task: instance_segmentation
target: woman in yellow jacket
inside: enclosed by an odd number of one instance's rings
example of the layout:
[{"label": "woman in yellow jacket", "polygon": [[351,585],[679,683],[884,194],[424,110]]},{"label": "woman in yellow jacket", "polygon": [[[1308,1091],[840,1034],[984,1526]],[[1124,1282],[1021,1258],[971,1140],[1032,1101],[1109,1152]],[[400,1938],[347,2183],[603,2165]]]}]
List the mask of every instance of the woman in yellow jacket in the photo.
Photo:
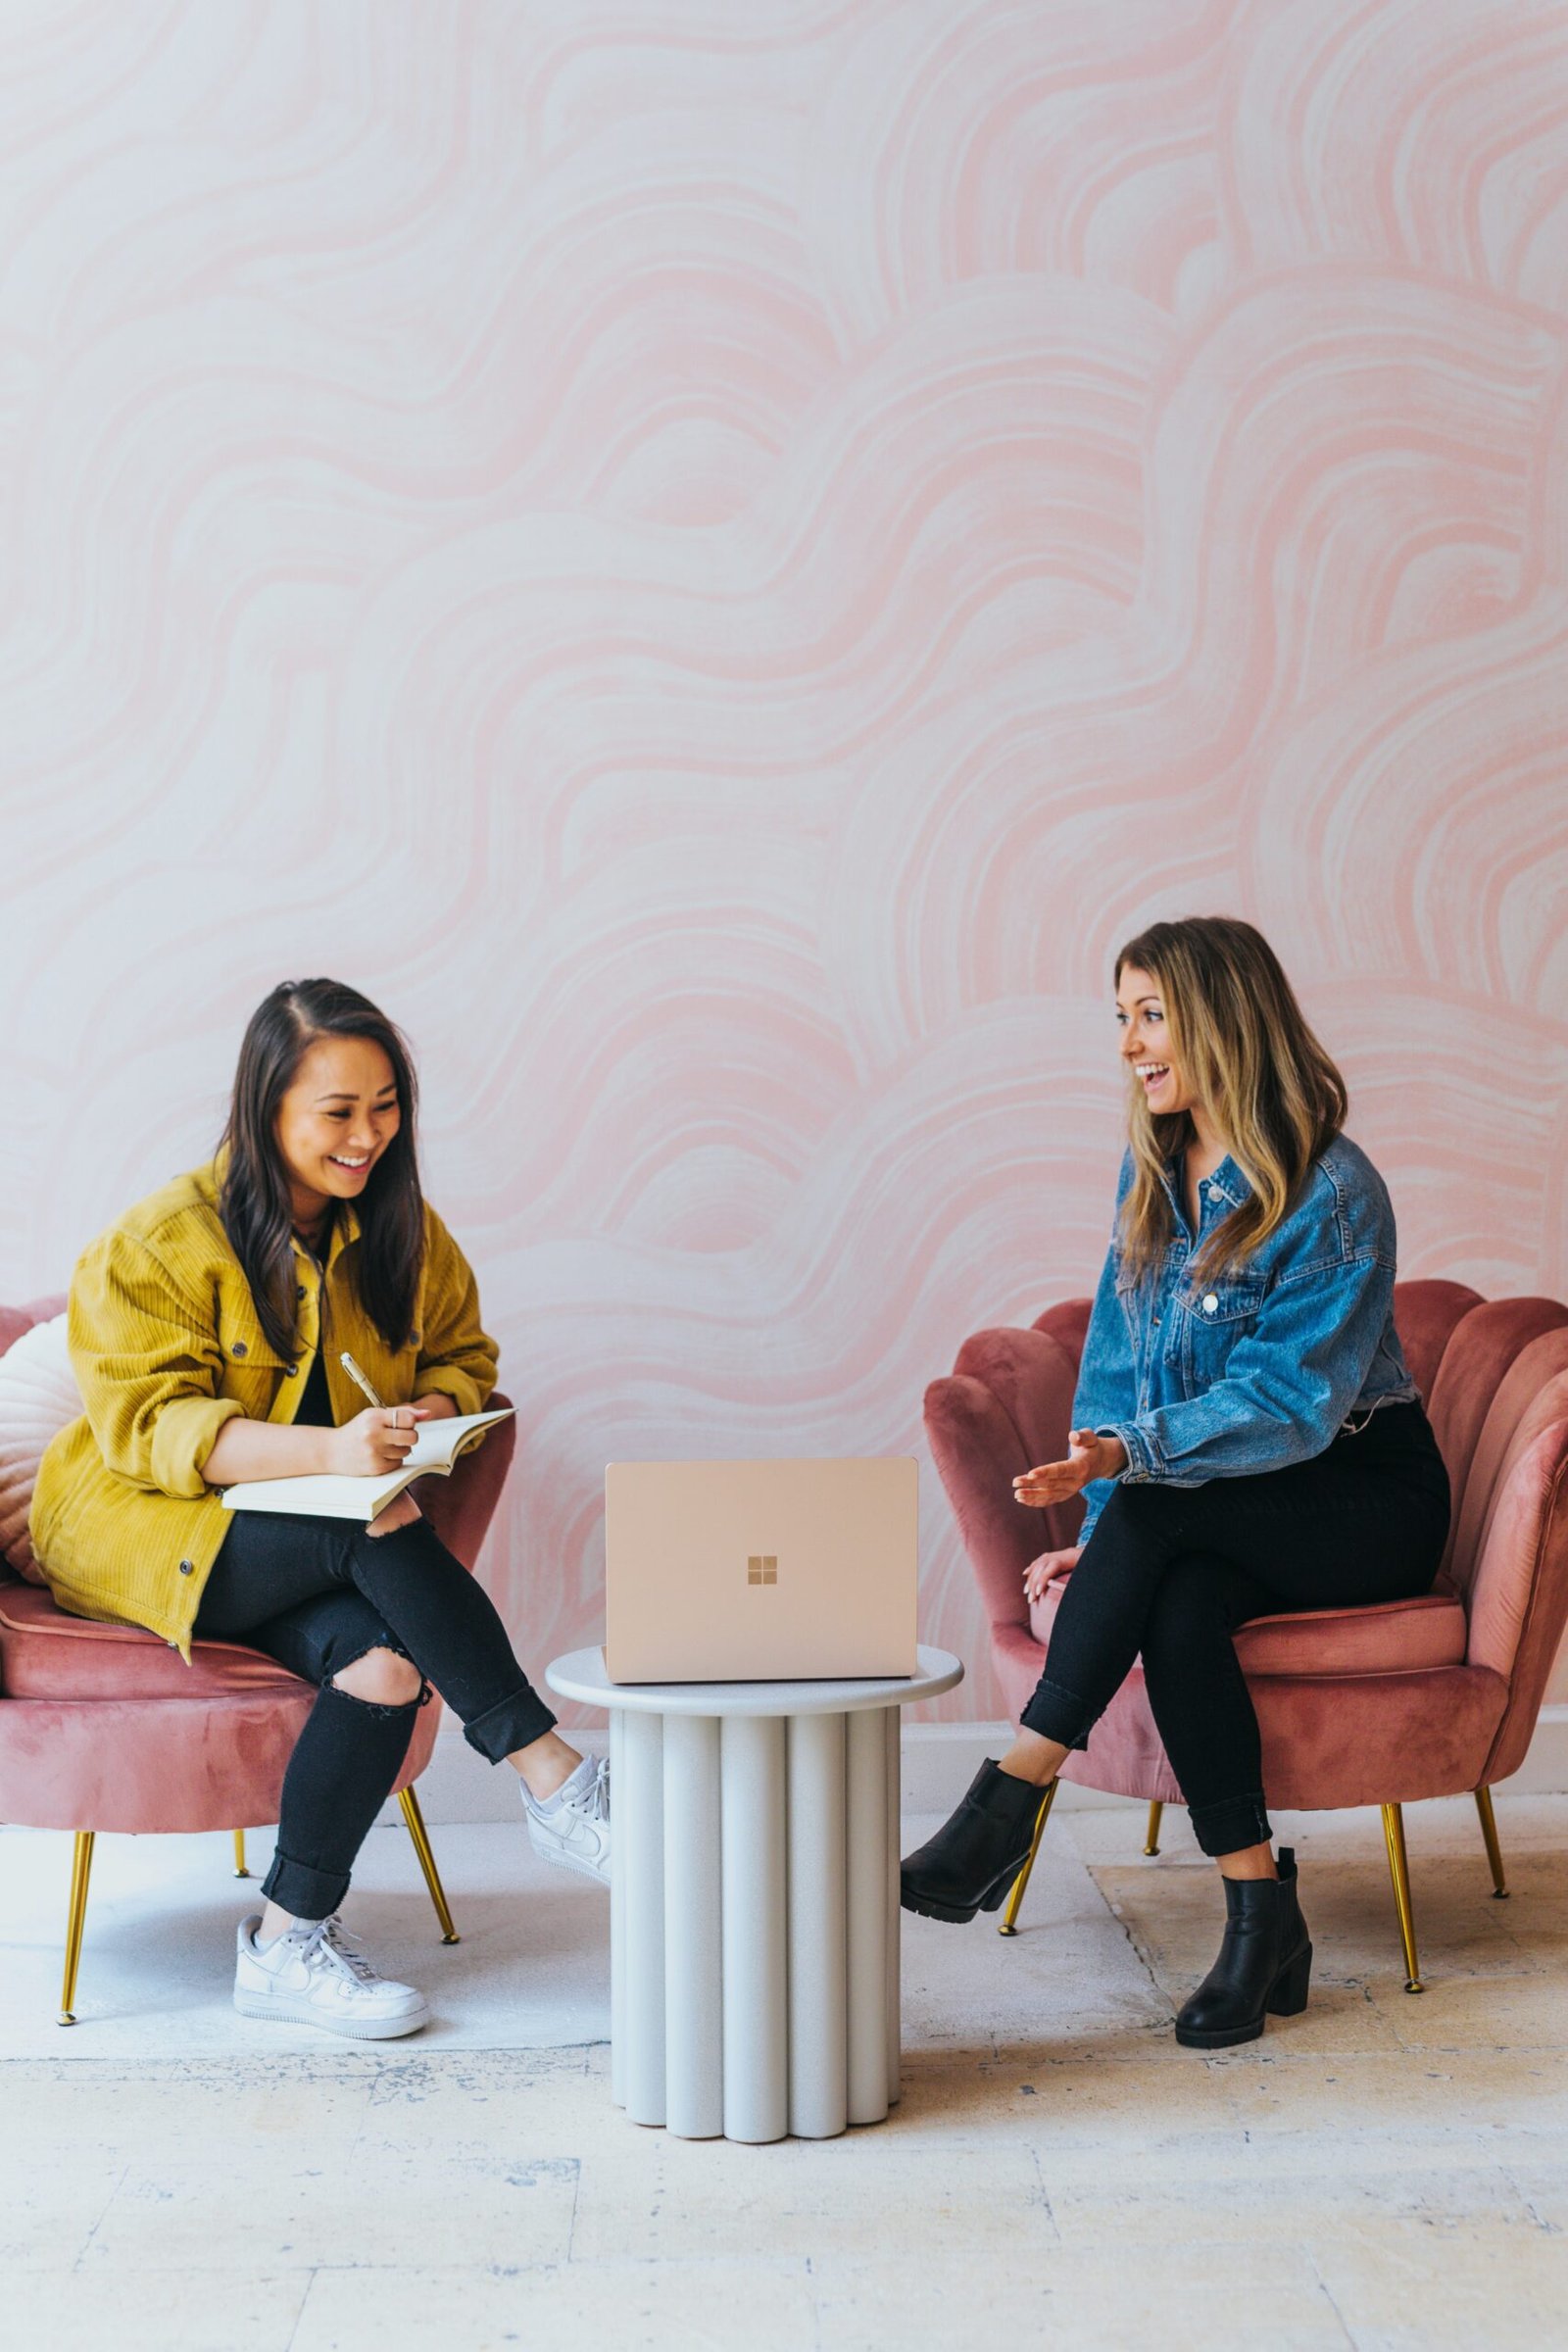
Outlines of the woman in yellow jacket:
[{"label": "woman in yellow jacket", "polygon": [[[352,988],[319,978],[273,989],[247,1026],[220,1156],[131,1208],[87,1250],[73,1276],[68,1335],[86,1413],[54,1441],[41,1463],[31,1521],[34,1546],[60,1606],[85,1616],[145,1626],[189,1655],[193,1637],[244,1641],[318,1686],[318,1696],[289,1762],[264,1913],[239,1927],[235,2004],[245,2015],[315,2023],[363,2039],[406,2034],[429,2015],[416,1989],[382,1979],[346,1940],[337,1914],[362,1841],[397,1778],[429,1677],[463,1720],[469,1744],[517,1771],[533,1842],[549,1859],[608,1879],[609,1779],[557,1735],[554,1714],[528,1684],[492,1603],[404,1493],[371,1523],[224,1509],[217,1490],[235,1482],[319,1473],[377,1474],[400,1464],[424,1418],[482,1410],[496,1379],[497,1348],[480,1326],[474,1275],[419,1189],[416,1146],[416,1078],[395,1026]],[[385,1404],[366,1408],[339,1359],[347,1349]]]}]

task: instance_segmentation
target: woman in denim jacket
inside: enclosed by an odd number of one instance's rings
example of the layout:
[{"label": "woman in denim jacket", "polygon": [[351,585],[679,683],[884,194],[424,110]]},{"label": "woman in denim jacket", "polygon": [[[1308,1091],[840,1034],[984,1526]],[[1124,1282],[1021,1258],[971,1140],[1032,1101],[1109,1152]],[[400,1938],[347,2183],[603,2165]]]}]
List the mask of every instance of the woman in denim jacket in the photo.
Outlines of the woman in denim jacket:
[{"label": "woman in denim jacket", "polygon": [[1365,1153],[1345,1136],[1346,1084],[1304,1020],[1277,957],[1250,924],[1216,917],[1152,926],[1117,956],[1116,1013],[1131,1101],[1113,1230],[1085,1343],[1066,1461],[1033,1468],[1013,1484],[1018,1502],[1039,1507],[1086,1494],[1080,1547],[1036,1561],[1025,1576],[1029,1599],[1069,1569],[1042,1675],[1008,1754],[985,1765],[952,1820],[903,1867],[905,1906],[940,1919],[966,1919],[1001,1900],[1029,1849],[1044,1788],[1089,1733],[1141,1654],[1148,1697],[1202,1849],[1219,1861],[1228,1918],[1218,1961],[1175,2021],[1178,2041],[1211,2048],[1260,2035],[1265,2017],[1305,2007],[1311,1954],[1290,1848],[1273,1858],[1256,1720],[1233,1642],[1235,1628],[1259,1615],[1385,1602],[1429,1591],[1446,1544],[1450,1505],[1447,1475],[1392,1319],[1396,1235],[1388,1190]]}]

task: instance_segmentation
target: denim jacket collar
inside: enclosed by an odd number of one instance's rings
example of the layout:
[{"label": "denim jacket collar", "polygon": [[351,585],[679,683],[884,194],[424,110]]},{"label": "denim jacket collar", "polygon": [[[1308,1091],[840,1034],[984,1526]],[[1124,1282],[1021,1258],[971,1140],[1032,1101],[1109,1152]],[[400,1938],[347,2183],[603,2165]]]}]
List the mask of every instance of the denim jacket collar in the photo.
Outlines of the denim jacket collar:
[{"label": "denim jacket collar", "polygon": [[1231,1208],[1238,1206],[1250,1197],[1252,1188],[1232,1155],[1228,1153],[1205,1180],[1211,1189],[1222,1193]]},{"label": "denim jacket collar", "polygon": [[[1211,1202],[1217,1193],[1225,1203],[1222,1214],[1230,1212],[1250,1197],[1252,1188],[1232,1155],[1227,1153],[1220,1163],[1203,1178],[1200,1191],[1206,1201]],[[1184,1154],[1179,1152],[1167,1156],[1162,1165],[1161,1180],[1177,1219],[1179,1230],[1191,1237],[1184,1195],[1183,1174]]]}]

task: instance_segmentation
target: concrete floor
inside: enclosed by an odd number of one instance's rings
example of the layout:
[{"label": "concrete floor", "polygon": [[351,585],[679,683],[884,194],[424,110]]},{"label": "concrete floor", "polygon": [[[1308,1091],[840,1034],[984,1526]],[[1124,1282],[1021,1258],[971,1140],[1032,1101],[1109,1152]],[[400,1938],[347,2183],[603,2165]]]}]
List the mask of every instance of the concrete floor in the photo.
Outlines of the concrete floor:
[{"label": "concrete floor", "polygon": [[489,1824],[434,1832],[463,1943],[442,1949],[402,1831],[374,1832],[348,1913],[380,1965],[426,1987],[437,2021],[416,2039],[366,2049],[237,2020],[227,2002],[235,1888],[225,1839],[100,1840],[75,2030],[53,2026],[70,1840],[17,1830],[0,1833],[0,2252],[5,2341],[19,2347],[300,2352],[534,2346],[843,2348],[969,2344],[1005,2332],[1089,2346],[1536,2347],[1568,2334],[1568,1799],[1501,1795],[1496,1805],[1514,1896],[1494,1903],[1469,1803],[1412,1807],[1407,1824],[1427,1994],[1406,1997],[1376,1814],[1291,1819],[1317,1955],[1310,2010],[1235,2053],[1179,2051],[1169,2018],[1219,1940],[1218,1891],[1177,1813],[1158,1861],[1143,1861],[1140,1812],[1056,1811],[1017,1937],[905,1919],[905,2098],[888,2123],[824,2144],[683,2143],[628,2125],[608,2100],[606,1906],[595,1888],[536,1865],[519,1826]]}]

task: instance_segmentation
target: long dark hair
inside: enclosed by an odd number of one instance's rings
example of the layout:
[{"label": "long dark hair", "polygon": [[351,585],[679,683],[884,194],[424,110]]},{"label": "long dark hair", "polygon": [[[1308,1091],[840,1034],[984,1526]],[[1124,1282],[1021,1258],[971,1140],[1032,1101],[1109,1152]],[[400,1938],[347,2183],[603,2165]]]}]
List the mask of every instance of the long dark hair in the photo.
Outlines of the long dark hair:
[{"label": "long dark hair", "polygon": [[254,1012],[242,1041],[222,1146],[228,1154],[220,1195],[220,1221],[247,1278],[268,1343],[290,1359],[296,1350],[296,1287],[291,1239],[293,1212],[288,1172],[276,1143],[278,1108],[311,1043],[325,1035],[364,1039],[382,1048],[394,1071],[401,1118],[398,1133],[373,1167],[357,1205],[362,1231],[355,1271],[361,1304],[392,1349],[403,1348],[412,1332],[424,1250],[424,1212],[416,1152],[416,1081],[409,1047],[391,1020],[358,991],[328,978],[279,983]]}]

